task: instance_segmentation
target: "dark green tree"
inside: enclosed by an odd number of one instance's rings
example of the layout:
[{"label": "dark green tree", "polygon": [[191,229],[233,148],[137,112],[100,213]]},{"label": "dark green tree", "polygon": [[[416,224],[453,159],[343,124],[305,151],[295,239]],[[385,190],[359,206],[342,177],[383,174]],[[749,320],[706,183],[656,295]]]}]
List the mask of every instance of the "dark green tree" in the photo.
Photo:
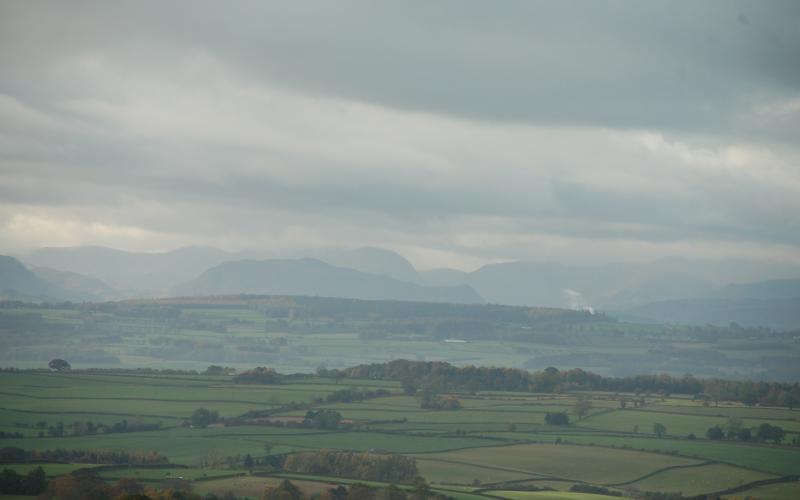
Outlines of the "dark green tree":
[{"label": "dark green tree", "polygon": [[48,364],[48,368],[55,371],[63,371],[70,370],[71,366],[66,360],[58,358],[51,360]]},{"label": "dark green tree", "polygon": [[724,431],[718,426],[713,426],[706,431],[706,437],[710,440],[719,440],[723,439],[724,435]]},{"label": "dark green tree", "polygon": [[191,419],[192,426],[204,428],[218,420],[219,416],[217,411],[210,410],[205,408],[199,408],[192,414]]}]

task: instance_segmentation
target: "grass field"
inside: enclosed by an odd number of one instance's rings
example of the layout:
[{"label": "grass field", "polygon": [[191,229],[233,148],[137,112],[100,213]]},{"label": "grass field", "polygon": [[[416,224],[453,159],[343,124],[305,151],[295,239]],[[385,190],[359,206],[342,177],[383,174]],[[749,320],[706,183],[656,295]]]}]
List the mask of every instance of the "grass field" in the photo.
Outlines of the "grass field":
[{"label": "grass field", "polygon": [[[565,445],[531,444],[523,444],[482,449],[470,449],[426,455],[422,458],[439,460],[476,466],[488,465],[519,473],[600,483],[614,483],[632,480],[656,470],[666,467],[693,464],[697,461],[684,458],[625,450],[611,450],[603,448]],[[454,469],[454,478],[458,478],[458,471]]]},{"label": "grass field", "polygon": [[420,472],[428,481],[445,484],[477,484],[475,480],[482,484],[521,480],[531,477],[530,472],[506,470],[489,466],[475,465],[469,465],[465,463],[457,463],[440,459],[417,456],[417,464]]},{"label": "grass field", "polygon": [[661,472],[651,477],[630,484],[625,486],[642,491],[663,491],[680,492],[685,495],[694,495],[721,490],[759,480],[772,478],[776,476],[731,466],[719,464],[710,464],[695,468],[675,469]]},{"label": "grass field", "polygon": [[608,499],[608,496],[592,494],[571,492],[550,491],[536,492],[509,491],[499,490],[491,490],[486,492],[497,497],[507,498],[511,500],[595,500]]},{"label": "grass field", "polygon": [[[787,446],[706,441],[702,436],[708,426],[724,423],[729,415],[740,416],[748,424],[767,422],[794,429],[796,411],[736,406],[705,407],[686,398],[646,397],[646,408],[618,410],[618,395],[593,393],[591,415],[579,421],[574,415],[575,395],[484,392],[457,395],[463,404],[459,411],[422,410],[417,397],[400,395],[399,383],[370,380],[336,381],[311,377],[280,385],[235,385],[225,376],[171,375],[126,372],[66,373],[31,372],[0,373],[0,431],[23,433],[23,438],[3,438],[1,446],[45,450],[49,449],[155,451],[188,468],[118,468],[103,471],[100,477],[112,481],[125,476],[156,484],[172,476],[192,480],[196,491],[222,493],[231,490],[258,497],[277,478],[248,476],[240,458],[248,454],[258,458],[267,455],[321,449],[407,454],[416,458],[421,475],[442,492],[462,500],[488,498],[472,491],[476,486],[495,488],[490,495],[513,499],[595,499],[599,497],[566,492],[513,492],[501,484],[510,481],[567,489],[575,482],[619,486],[634,491],[682,491],[688,494],[707,493],[778,475],[800,473],[800,449]],[[183,425],[195,409],[204,407],[219,411],[223,417],[233,417],[252,410],[278,409],[289,401],[339,411],[345,421],[358,424],[355,428],[328,430],[260,425],[189,427]],[[133,422],[161,422],[160,431],[36,438],[42,421],[46,427],[62,421],[69,435],[71,422],[88,421],[110,425],[123,419]],[[394,390],[391,396],[350,403],[314,404],[314,399],[352,386]],[[310,492],[320,492],[336,483],[348,483],[354,480],[295,475],[291,477]],[[573,418],[572,426],[544,425],[545,412],[568,411]],[[50,478],[93,464],[42,464]],[[764,487],[765,495],[791,499],[792,484]],[[653,422],[664,423],[670,436],[660,440],[651,435]],[[276,413],[273,418],[303,418],[307,408]],[[38,464],[11,464],[4,466],[25,473]],[[684,438],[690,431],[701,437],[693,442]],[[212,468],[200,468],[198,464],[212,462]],[[557,438],[570,444],[553,444]]]},{"label": "grass field", "polygon": [[[626,409],[590,416],[578,422],[580,426],[596,429],[623,432],[633,432],[634,427],[638,428],[638,432],[652,434],[654,423],[661,423],[666,427],[668,435],[685,437],[691,433],[702,438],[708,429],[716,425],[723,427],[727,421],[727,417],[706,415],[699,414],[695,415],[658,411],[643,411]],[[743,418],[743,427],[756,427],[764,422],[774,425],[778,425],[788,432],[797,432],[800,428],[800,422],[791,420],[768,418]]]},{"label": "grass field", "polygon": [[800,498],[800,483],[794,482],[792,483],[786,483],[763,486],[747,490],[738,494],[722,497],[731,500],[748,497],[756,498],[762,500],[795,500]]}]

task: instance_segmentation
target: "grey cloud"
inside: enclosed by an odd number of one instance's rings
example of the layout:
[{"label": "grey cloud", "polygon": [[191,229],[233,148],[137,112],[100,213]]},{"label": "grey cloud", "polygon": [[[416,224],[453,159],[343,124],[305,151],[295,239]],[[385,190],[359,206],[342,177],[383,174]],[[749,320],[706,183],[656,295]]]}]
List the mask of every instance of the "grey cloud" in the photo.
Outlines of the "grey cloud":
[{"label": "grey cloud", "polygon": [[15,70],[0,72],[0,227],[0,235],[15,244],[42,244],[54,227],[73,227],[77,242],[115,241],[147,247],[199,243],[236,247],[294,248],[347,242],[410,248],[412,252],[460,256],[462,262],[593,253],[612,259],[625,245],[634,252],[710,252],[732,243],[764,258],[799,253],[800,214],[800,158],[793,133],[800,130],[799,6],[794,2],[612,2],[421,2],[417,4],[361,2],[221,3],[6,2],[0,5],[0,66]]},{"label": "grey cloud", "polygon": [[[800,65],[796,64],[800,41],[800,7],[793,1],[636,2],[632,1],[590,2],[462,2],[380,3],[364,1],[338,2],[238,2],[234,5],[195,1],[146,4],[139,3],[66,2],[10,4],[1,30],[7,33],[3,62],[16,65],[22,71],[2,77],[5,83],[20,91],[36,77],[45,77],[36,66],[69,52],[108,51],[167,65],[172,53],[188,50],[206,50],[253,75],[309,92],[369,101],[401,108],[428,110],[490,120],[582,124],[642,128],[755,132],[742,111],[764,103],[795,98],[800,87]],[[51,84],[37,80],[32,90],[40,86],[51,93]]]}]

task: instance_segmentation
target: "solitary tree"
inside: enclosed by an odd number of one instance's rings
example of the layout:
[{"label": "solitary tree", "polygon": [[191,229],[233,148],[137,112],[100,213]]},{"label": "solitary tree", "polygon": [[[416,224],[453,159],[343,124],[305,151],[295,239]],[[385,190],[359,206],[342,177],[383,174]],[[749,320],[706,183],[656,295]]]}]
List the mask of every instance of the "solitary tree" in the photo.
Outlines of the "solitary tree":
[{"label": "solitary tree", "polygon": [[292,483],[288,480],[283,480],[276,488],[268,488],[262,497],[266,500],[299,500],[303,497],[301,491]]},{"label": "solitary tree", "polygon": [[756,438],[762,441],[772,440],[775,444],[779,444],[785,437],[785,433],[784,429],[778,426],[774,426],[767,423],[762,423],[757,429],[756,434]]},{"label": "solitary tree", "polygon": [[724,437],[724,433],[722,429],[718,425],[712,427],[708,429],[706,433],[706,437],[711,440],[720,440]]},{"label": "solitary tree", "polygon": [[736,417],[729,417],[729,418],[725,425],[725,429],[726,435],[728,439],[735,439],[739,432],[743,427],[743,419]]},{"label": "solitary tree", "polygon": [[752,432],[750,428],[743,428],[738,431],[736,438],[741,441],[751,441],[753,437]]},{"label": "solitary tree", "polygon": [[205,408],[199,408],[192,414],[191,419],[192,426],[205,428],[210,424],[216,421],[219,417],[217,411],[209,410]]},{"label": "solitary tree", "polygon": [[574,412],[580,420],[586,416],[587,416],[592,406],[591,400],[583,396],[580,396],[575,403]]},{"label": "solitary tree", "polygon": [[569,417],[566,412],[556,412],[552,413],[546,413],[545,418],[545,423],[548,425],[569,425]]},{"label": "solitary tree", "polygon": [[666,433],[666,428],[663,424],[659,423],[655,423],[653,426],[653,431],[656,435],[658,438],[662,438]]},{"label": "solitary tree", "polygon": [[56,371],[63,371],[70,370],[71,367],[69,363],[63,359],[58,358],[51,360],[48,364],[49,369]]}]

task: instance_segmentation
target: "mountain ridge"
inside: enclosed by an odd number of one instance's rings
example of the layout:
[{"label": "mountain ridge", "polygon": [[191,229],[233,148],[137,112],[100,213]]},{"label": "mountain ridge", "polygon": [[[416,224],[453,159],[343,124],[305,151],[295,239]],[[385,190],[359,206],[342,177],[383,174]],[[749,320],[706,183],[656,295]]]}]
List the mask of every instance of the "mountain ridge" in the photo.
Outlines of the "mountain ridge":
[{"label": "mountain ridge", "polygon": [[485,303],[484,299],[470,286],[440,287],[429,287],[384,276],[331,265],[317,259],[304,258],[300,259],[277,259],[228,261],[209,269],[193,280],[174,289],[173,293],[193,295],[226,295],[238,293],[252,294],[326,296],[324,297],[387,300],[411,300],[427,302]]}]

